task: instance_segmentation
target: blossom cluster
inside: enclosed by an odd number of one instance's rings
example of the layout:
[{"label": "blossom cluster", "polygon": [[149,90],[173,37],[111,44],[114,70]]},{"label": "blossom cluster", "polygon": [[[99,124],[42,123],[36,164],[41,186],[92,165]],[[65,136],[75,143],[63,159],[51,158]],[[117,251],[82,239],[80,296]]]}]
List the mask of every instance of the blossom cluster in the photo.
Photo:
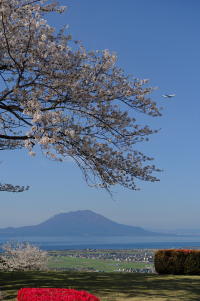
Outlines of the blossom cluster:
[{"label": "blossom cluster", "polygon": [[20,301],[72,301],[101,301],[97,297],[85,291],[78,291],[73,289],[53,288],[23,288],[18,291],[17,300]]},{"label": "blossom cluster", "polygon": [[37,270],[41,270],[45,269],[47,263],[48,257],[47,252],[40,249],[36,246],[32,245],[28,243],[15,243],[11,242],[7,243],[2,246],[3,252],[1,256],[0,257],[0,270],[13,271],[18,271]]},{"label": "blossom cluster", "polygon": [[0,191],[18,192],[22,192],[29,189],[29,186],[20,186],[18,185],[14,186],[10,184],[4,184],[0,183]]}]

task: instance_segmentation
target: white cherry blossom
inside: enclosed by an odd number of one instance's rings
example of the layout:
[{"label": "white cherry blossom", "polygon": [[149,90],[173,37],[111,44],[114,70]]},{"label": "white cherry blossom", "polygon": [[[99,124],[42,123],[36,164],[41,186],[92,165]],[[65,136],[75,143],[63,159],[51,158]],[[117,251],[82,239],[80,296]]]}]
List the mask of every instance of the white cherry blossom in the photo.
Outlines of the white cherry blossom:
[{"label": "white cherry blossom", "polygon": [[37,270],[41,270],[46,269],[46,267],[48,259],[48,254],[47,252],[42,250],[35,246],[28,243],[16,243],[8,242],[2,246],[3,252],[0,257],[0,272],[1,270],[10,271],[18,271]]}]

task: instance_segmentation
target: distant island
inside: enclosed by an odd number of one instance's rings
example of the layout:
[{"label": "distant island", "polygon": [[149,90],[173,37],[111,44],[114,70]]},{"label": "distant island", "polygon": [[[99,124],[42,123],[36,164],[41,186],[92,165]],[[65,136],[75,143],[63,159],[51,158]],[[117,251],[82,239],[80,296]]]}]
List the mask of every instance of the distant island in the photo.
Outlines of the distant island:
[{"label": "distant island", "polygon": [[48,236],[46,237],[72,236],[81,236],[85,237],[94,236],[146,236],[165,236],[165,234],[153,232],[144,229],[140,227],[130,226],[118,223],[111,220],[105,217],[90,210],[81,210],[72,212],[64,213],[60,213],[37,225],[20,227],[15,228],[11,227],[0,229],[0,237],[14,237],[25,236],[30,237],[36,236],[41,237]]}]

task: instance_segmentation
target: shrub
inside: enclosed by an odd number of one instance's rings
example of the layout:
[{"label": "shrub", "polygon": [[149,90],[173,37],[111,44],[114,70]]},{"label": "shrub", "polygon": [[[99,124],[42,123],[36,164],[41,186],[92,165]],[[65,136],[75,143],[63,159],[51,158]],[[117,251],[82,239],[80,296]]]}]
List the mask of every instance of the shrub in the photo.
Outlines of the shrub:
[{"label": "shrub", "polygon": [[200,251],[194,251],[190,253],[189,253],[187,257],[186,258],[184,265],[184,273],[186,274],[195,275],[199,275],[200,273]]},{"label": "shrub", "polygon": [[53,288],[23,288],[18,291],[17,301],[45,301],[47,300],[50,301],[101,301],[97,297],[85,291],[78,291],[73,289]]},{"label": "shrub", "polygon": [[160,274],[200,274],[200,251],[191,250],[185,249],[173,249],[169,250],[158,250],[155,254],[155,260],[154,258],[155,268],[156,272]]}]

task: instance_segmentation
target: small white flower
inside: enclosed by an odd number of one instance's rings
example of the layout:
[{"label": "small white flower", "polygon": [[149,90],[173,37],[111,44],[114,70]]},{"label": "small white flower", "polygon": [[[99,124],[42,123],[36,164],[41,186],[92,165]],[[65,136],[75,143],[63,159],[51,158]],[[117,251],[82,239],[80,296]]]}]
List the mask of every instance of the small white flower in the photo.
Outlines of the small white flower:
[{"label": "small white flower", "polygon": [[44,41],[47,39],[46,35],[44,34],[41,35],[41,40]]},{"label": "small white flower", "polygon": [[70,130],[69,133],[72,138],[76,137],[75,136],[75,131],[74,130]]}]

